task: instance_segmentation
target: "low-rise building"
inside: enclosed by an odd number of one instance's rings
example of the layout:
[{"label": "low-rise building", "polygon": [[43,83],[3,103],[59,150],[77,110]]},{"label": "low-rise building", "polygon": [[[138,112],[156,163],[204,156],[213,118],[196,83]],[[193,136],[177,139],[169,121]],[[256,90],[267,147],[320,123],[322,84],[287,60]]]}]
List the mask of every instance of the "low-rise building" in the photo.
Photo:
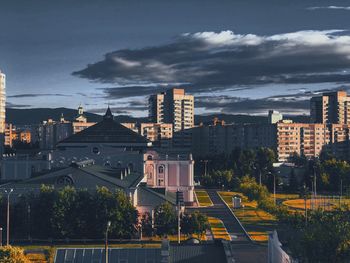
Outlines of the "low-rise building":
[{"label": "low-rise building", "polygon": [[47,150],[51,150],[55,148],[58,142],[59,142],[74,134],[78,133],[91,126],[95,124],[95,122],[88,122],[86,117],[84,114],[83,106],[79,106],[77,115],[73,121],[69,121],[64,118],[63,113],[61,116],[59,121],[54,121],[53,119],[49,119],[41,123],[38,128],[38,136],[40,149]]}]

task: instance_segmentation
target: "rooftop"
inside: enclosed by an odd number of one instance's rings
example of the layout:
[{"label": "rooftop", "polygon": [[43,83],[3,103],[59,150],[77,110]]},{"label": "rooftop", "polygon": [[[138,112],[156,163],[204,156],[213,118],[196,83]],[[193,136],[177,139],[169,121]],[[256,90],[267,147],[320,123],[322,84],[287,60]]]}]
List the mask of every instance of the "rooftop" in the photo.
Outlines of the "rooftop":
[{"label": "rooftop", "polygon": [[108,107],[107,111],[103,118],[103,120],[94,125],[59,142],[59,144],[66,143],[117,143],[124,144],[122,143],[131,144],[139,144],[139,146],[147,146],[147,139],[131,130],[125,127],[121,124],[113,120],[113,116],[109,107]]}]

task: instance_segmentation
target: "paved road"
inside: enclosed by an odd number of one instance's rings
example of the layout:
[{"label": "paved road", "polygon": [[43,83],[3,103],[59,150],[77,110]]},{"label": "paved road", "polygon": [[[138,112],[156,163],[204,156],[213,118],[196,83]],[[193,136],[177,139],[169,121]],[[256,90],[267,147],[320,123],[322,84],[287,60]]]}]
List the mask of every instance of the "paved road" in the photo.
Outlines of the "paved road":
[{"label": "paved road", "polygon": [[210,216],[218,218],[222,220],[232,240],[231,245],[234,258],[236,263],[254,263],[267,262],[267,247],[259,245],[253,243],[249,240],[241,226],[231,212],[227,207],[218,194],[216,190],[210,190],[206,190],[214,205],[210,207],[200,207],[196,209]]},{"label": "paved road", "polygon": [[206,190],[214,205],[210,207],[200,207],[195,210],[199,210],[209,216],[218,218],[218,219],[222,220],[233,242],[249,242],[248,238],[245,234],[242,228],[236,219],[219,196],[216,190]]}]

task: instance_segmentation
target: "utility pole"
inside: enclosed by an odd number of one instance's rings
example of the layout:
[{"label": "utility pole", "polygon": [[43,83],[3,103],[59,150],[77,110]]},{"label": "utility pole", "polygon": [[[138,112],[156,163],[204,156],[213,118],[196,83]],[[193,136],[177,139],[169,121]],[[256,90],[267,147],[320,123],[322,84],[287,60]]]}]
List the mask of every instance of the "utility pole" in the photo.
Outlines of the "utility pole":
[{"label": "utility pole", "polygon": [[7,236],[7,243],[6,241],[7,246],[9,245],[10,235],[10,195],[13,191],[12,187],[10,190],[5,190],[5,192],[7,195],[7,234],[6,232]]},{"label": "utility pole", "polygon": [[276,178],[275,173],[273,174],[274,180],[274,186],[273,184],[274,190],[273,188],[274,194],[274,203],[276,206]]},{"label": "utility pole", "polygon": [[2,241],[3,229],[4,228],[0,227],[0,247],[2,247]]},{"label": "utility pole", "polygon": [[207,176],[207,165],[209,160],[202,160],[200,161],[204,163],[204,168],[205,170],[204,175]]},{"label": "utility pole", "polygon": [[108,221],[107,224],[105,236],[105,263],[108,263],[108,232],[111,225],[111,221]]},{"label": "utility pole", "polygon": [[180,219],[181,211],[181,206],[184,202],[183,192],[177,190],[176,195],[177,213],[178,218],[178,244],[180,244],[181,238],[181,223]]}]

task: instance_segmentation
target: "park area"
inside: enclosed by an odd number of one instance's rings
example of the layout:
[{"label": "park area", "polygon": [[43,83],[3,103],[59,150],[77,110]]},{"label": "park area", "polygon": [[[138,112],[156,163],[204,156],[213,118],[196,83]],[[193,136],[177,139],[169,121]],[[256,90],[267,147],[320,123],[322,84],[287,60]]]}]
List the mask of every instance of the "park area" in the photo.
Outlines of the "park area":
[{"label": "park area", "polygon": [[350,204],[350,199],[348,198],[339,198],[339,196],[317,196],[317,198],[313,198],[305,200],[300,198],[292,199],[283,201],[282,204],[288,207],[289,211],[296,211],[305,210],[305,204],[307,209],[319,209],[329,211],[339,208],[345,205],[349,206]]},{"label": "park area", "polygon": [[[256,201],[249,201],[247,197],[240,193],[234,192],[222,192],[218,192],[221,197],[229,206],[240,221],[250,236],[254,241],[261,242],[266,242],[268,239],[268,232],[273,230],[276,225],[276,221],[275,217],[265,211],[258,208]],[[240,195],[242,199],[242,203],[244,206],[244,208],[234,209],[233,211],[232,197],[235,195]]]}]

